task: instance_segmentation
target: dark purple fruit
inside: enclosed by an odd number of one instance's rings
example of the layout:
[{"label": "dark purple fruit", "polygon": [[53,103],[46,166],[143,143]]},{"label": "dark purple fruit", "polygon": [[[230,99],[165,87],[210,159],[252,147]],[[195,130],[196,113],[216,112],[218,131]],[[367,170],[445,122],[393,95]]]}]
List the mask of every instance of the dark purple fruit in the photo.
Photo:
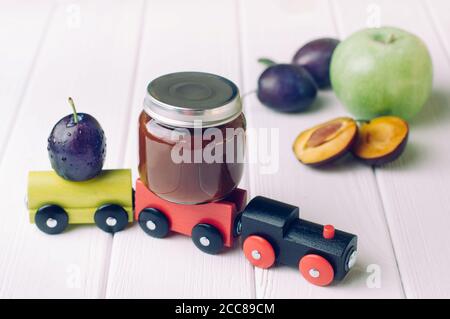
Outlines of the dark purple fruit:
[{"label": "dark purple fruit", "polygon": [[67,180],[76,181],[84,181],[96,177],[101,171],[103,166],[106,153],[106,140],[103,129],[95,118],[88,114],[76,112],[73,100],[69,97],[69,102],[73,109],[73,114],[68,115],[63,118],[54,126],[48,139],[48,152],[51,164],[56,173]]},{"label": "dark purple fruit", "polygon": [[277,64],[269,67],[262,73],[258,81],[258,91],[257,95],[260,102],[269,107],[278,111],[285,112],[297,112],[306,110],[315,100],[317,93],[317,88],[310,74],[303,67],[289,64]]},{"label": "dark purple fruit", "polygon": [[318,87],[322,89],[330,87],[330,78],[329,73],[331,58],[335,49],[340,42],[339,40],[331,38],[322,38],[309,42],[297,51],[292,60],[293,64],[300,65],[306,68],[315,81]]}]

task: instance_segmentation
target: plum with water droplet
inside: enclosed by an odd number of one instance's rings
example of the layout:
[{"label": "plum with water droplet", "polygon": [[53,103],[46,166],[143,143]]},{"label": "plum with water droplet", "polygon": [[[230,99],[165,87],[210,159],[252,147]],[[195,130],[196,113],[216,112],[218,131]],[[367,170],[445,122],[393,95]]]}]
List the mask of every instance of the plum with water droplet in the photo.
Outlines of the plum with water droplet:
[{"label": "plum with water droplet", "polygon": [[106,140],[104,132],[99,123],[94,117],[86,113],[77,113],[72,99],[69,97],[69,102],[73,109],[73,113],[64,117],[54,126],[48,139],[48,146],[47,148],[51,164],[56,173],[65,179],[73,181],[82,181],[91,179],[97,176],[102,170],[106,153]]}]

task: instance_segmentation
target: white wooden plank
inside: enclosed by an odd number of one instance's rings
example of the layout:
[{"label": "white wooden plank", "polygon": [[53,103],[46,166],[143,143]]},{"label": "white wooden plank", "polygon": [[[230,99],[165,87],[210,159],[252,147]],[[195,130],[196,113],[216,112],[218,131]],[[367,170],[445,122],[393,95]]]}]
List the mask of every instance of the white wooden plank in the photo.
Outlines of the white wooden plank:
[{"label": "white wooden plank", "polygon": [[[340,27],[345,35],[357,29],[365,27],[368,17],[368,7],[378,6],[376,11],[380,13],[381,24],[397,26],[415,33],[425,41],[431,53],[434,65],[434,87],[432,97],[424,109],[411,123],[410,141],[403,157],[391,165],[375,170],[388,221],[406,295],[410,298],[423,297],[450,297],[450,278],[448,271],[450,264],[450,247],[447,243],[448,228],[450,224],[450,203],[448,193],[450,178],[448,159],[450,155],[450,145],[445,142],[450,132],[450,92],[450,65],[423,2],[419,1],[335,1],[339,15]],[[429,1],[433,12],[439,12],[443,20],[447,20],[448,5],[441,1]],[[437,22],[443,35],[448,36],[448,22]]]},{"label": "white wooden plank", "polygon": [[[59,2],[29,82],[17,120],[0,169],[0,184],[3,208],[0,213],[0,297],[100,297],[104,295],[112,237],[93,226],[78,226],[58,236],[49,236],[39,232],[35,226],[29,224],[26,210],[23,203],[26,186],[27,170],[49,169],[50,165],[46,153],[47,138],[54,123],[64,115],[70,113],[70,108],[67,104],[67,95],[73,95],[79,111],[90,113],[100,121],[108,139],[107,167],[117,167],[120,157],[120,140],[125,132],[127,124],[124,120],[127,112],[129,86],[132,79],[135,53],[140,22],[139,18],[142,1],[127,2],[102,0],[94,2],[77,1],[74,8],[71,2]],[[78,12],[80,17],[72,16]]]},{"label": "white wooden plank", "polygon": [[0,47],[0,102],[2,113],[2,124],[0,127],[0,160],[16,116],[21,105],[23,95],[28,83],[37,54],[38,55],[40,46],[46,33],[53,7],[54,1],[42,1],[38,3],[35,1],[23,1],[19,2],[11,0],[5,0],[0,3],[0,43],[3,43]]},{"label": "white wooden plank", "polygon": [[[137,122],[148,82],[155,77],[166,73],[187,70],[205,71],[220,74],[240,84],[239,71],[239,51],[236,9],[234,1],[215,1],[201,0],[191,1],[172,0],[168,1],[148,1],[145,14],[145,26],[141,44],[135,89],[133,97],[131,123],[126,156],[126,165],[133,167],[137,178]],[[236,298],[253,296],[253,271],[244,259],[240,249],[228,251],[218,256],[207,255],[199,251],[187,237],[175,234],[166,239],[160,240],[149,237],[136,225],[133,229],[117,234],[114,239],[107,297],[120,298],[126,297],[151,298],[181,297],[186,298]]]},{"label": "white wooden plank", "polygon": [[[302,278],[296,269],[282,267],[266,270],[256,269],[256,296],[278,298],[343,298],[356,297],[360,298],[377,297],[390,298],[403,296],[399,275],[376,183],[372,170],[350,159],[325,169],[312,169],[299,164],[292,152],[292,143],[299,132],[321,122],[346,114],[345,110],[338,103],[333,92],[320,92],[318,102],[309,111],[299,114],[280,114],[272,111],[261,105],[254,95],[247,99],[247,116],[249,126],[256,128],[279,128],[279,152],[275,154],[279,161],[279,168],[275,175],[262,175],[260,171],[261,165],[251,165],[250,170],[250,188],[253,195],[261,194],[300,206],[302,218],[321,223],[332,223],[336,227],[359,235],[359,259],[356,267],[340,285],[328,288],[321,288],[310,285]],[[258,78],[263,69],[256,61],[260,56],[267,56],[281,62],[289,62],[297,49],[309,40],[320,37],[337,35],[328,1],[254,1],[241,1],[241,29],[243,53],[244,91],[255,89]],[[366,283],[371,280],[370,273],[365,272],[368,266],[382,268],[381,288],[377,289]],[[255,151],[255,145],[250,145],[251,151]]]},{"label": "white wooden plank", "polygon": [[438,36],[441,43],[444,47],[446,52],[447,57],[450,61],[450,40],[448,34],[450,31],[450,19],[448,19],[447,14],[450,10],[450,2],[442,0],[424,0],[424,5],[425,9],[430,16],[433,26]]}]

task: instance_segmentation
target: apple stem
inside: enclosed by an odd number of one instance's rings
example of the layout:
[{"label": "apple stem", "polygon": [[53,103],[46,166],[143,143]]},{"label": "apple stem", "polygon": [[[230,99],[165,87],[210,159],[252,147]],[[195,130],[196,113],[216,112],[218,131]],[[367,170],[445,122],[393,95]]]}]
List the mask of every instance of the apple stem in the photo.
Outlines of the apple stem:
[{"label": "apple stem", "polygon": [[74,102],[72,98],[70,97],[69,96],[68,101],[72,108],[73,112],[73,116],[75,124],[78,124],[78,117]]},{"label": "apple stem", "polygon": [[390,33],[387,39],[386,43],[389,44],[395,41],[396,39],[394,34]]},{"label": "apple stem", "polygon": [[267,67],[273,66],[273,65],[277,64],[276,62],[268,58],[260,58],[259,57],[258,62],[266,66]]}]

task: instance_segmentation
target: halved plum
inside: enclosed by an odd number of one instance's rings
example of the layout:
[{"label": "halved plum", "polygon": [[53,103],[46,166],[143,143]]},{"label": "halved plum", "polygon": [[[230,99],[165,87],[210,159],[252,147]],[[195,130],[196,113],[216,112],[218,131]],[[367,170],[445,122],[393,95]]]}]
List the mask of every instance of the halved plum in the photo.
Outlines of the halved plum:
[{"label": "halved plum", "polygon": [[359,136],[352,149],[354,156],[370,165],[380,166],[395,160],[403,153],[407,143],[409,132],[409,128],[408,123],[399,117],[391,116],[382,116],[362,124],[359,129]]},{"label": "halved plum", "polygon": [[295,154],[298,160],[304,164],[316,166],[328,163],[341,157],[347,153],[351,148],[356,139],[358,128],[356,123],[352,118],[346,117],[340,117],[313,127],[299,134],[294,143],[293,148]]}]

